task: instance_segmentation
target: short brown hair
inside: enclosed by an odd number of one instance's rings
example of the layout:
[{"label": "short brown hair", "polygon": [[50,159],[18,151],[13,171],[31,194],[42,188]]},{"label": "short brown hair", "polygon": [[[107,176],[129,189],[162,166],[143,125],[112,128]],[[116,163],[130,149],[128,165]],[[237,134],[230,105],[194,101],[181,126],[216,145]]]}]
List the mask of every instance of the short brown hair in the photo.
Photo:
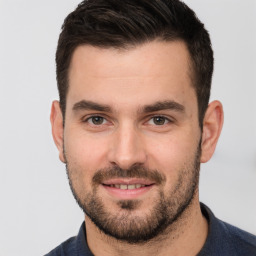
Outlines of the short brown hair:
[{"label": "short brown hair", "polygon": [[67,16],[62,27],[62,31],[59,38],[56,56],[56,69],[61,111],[65,117],[66,97],[68,90],[68,71],[72,55],[76,47],[80,45],[87,44],[98,47],[107,48],[111,47],[120,48],[125,48],[129,46],[134,46],[157,39],[165,41],[183,40],[186,44],[190,54],[193,73],[193,85],[196,91],[198,104],[199,116],[199,123],[202,128],[204,115],[208,105],[210,94],[214,58],[209,35],[207,31],[191,9],[182,2],[178,0],[85,0],[79,4],[77,8]]}]

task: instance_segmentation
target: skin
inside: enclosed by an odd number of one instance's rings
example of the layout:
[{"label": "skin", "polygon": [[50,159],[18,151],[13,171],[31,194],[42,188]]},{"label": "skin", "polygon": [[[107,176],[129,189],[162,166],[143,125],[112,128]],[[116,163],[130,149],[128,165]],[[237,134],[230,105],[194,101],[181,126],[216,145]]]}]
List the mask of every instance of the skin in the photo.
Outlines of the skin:
[{"label": "skin", "polygon": [[[179,175],[183,169],[194,161],[196,152],[201,138],[201,151],[200,162],[207,162],[211,157],[215,149],[221,130],[223,122],[223,112],[221,103],[217,100],[209,104],[203,123],[203,131],[199,128],[197,99],[191,79],[191,71],[189,67],[189,54],[184,43],[179,41],[173,42],[154,41],[128,50],[104,49],[87,45],[78,47],[75,51],[71,61],[69,73],[69,90],[67,96],[65,125],[63,129],[63,118],[58,101],[54,101],[52,105],[51,118],[53,138],[59,151],[60,161],[67,163],[72,170],[72,182],[77,194],[82,197],[86,191],[92,193],[92,178],[97,170],[117,166],[123,169],[128,169],[134,165],[142,165],[153,170],[157,170],[167,179],[160,186],[154,185],[144,193],[133,196],[129,195],[109,193],[104,186],[97,186],[97,194],[102,200],[104,206],[110,215],[125,213],[126,209],[121,209],[118,203],[120,199],[140,200],[140,204],[131,214],[142,218],[149,213],[160,188],[166,196],[174,189],[178,182]],[[151,240],[143,244],[131,244],[117,240],[102,233],[88,217],[85,218],[88,244],[94,255],[159,255],[196,255],[203,246],[207,236],[208,225],[201,213],[197,188],[191,203],[176,222],[169,227],[162,236]],[[145,106],[151,106],[157,103],[171,101],[182,105],[182,110],[171,108],[145,112]],[[88,109],[84,107],[77,107],[81,101],[92,102],[107,107],[103,110]],[[104,118],[103,124],[96,124],[92,122],[91,116],[100,116]],[[154,116],[164,116],[164,124],[156,124]],[[189,181],[184,181],[185,185],[189,185]]]}]

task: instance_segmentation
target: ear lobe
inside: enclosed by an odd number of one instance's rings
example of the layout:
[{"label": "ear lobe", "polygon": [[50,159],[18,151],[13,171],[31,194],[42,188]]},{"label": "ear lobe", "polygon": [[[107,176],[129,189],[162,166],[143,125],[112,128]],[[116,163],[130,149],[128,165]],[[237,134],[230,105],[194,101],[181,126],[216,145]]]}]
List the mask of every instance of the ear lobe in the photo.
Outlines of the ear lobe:
[{"label": "ear lobe", "polygon": [[65,160],[64,151],[63,138],[64,134],[63,119],[62,110],[61,112],[60,106],[58,101],[53,101],[52,105],[50,118],[52,129],[52,134],[55,144],[57,147],[59,152],[59,156],[60,160],[64,163],[66,162]]},{"label": "ear lobe", "polygon": [[202,164],[210,160],[215,150],[217,142],[219,138],[222,129],[224,117],[223,109],[222,104],[218,101],[214,101],[209,104],[209,105],[206,112],[203,123],[203,130],[201,146],[201,156],[200,160]]}]

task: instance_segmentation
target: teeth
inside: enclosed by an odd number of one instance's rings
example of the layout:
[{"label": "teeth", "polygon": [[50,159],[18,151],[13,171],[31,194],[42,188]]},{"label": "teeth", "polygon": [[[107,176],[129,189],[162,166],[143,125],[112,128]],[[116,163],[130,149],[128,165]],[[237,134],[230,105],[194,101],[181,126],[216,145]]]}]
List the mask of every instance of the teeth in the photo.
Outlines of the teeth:
[{"label": "teeth", "polygon": [[132,185],[128,185],[128,188],[126,189],[135,189],[136,185],[134,184]]},{"label": "teeth", "polygon": [[131,189],[129,190],[133,189],[137,189],[143,187],[145,187],[145,185],[139,184],[132,184],[128,185],[124,184],[112,184],[108,186],[124,190]]},{"label": "teeth", "polygon": [[129,188],[127,187],[129,186],[121,184],[120,187],[121,190],[125,190]]}]

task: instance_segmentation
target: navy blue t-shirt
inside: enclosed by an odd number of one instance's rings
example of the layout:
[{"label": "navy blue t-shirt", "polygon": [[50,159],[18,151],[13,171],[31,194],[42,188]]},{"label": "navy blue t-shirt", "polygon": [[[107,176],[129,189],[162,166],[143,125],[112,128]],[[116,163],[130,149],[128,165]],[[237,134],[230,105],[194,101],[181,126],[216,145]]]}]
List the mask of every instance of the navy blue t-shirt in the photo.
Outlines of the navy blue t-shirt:
[{"label": "navy blue t-shirt", "polygon": [[[209,225],[209,230],[207,239],[203,247],[197,256],[256,256],[256,236],[253,235],[235,227],[220,220],[215,217],[208,207],[201,203],[201,209],[203,214],[208,221]],[[86,239],[85,222],[81,226],[81,227],[77,236],[69,239],[44,256],[93,256],[87,244]]]}]

